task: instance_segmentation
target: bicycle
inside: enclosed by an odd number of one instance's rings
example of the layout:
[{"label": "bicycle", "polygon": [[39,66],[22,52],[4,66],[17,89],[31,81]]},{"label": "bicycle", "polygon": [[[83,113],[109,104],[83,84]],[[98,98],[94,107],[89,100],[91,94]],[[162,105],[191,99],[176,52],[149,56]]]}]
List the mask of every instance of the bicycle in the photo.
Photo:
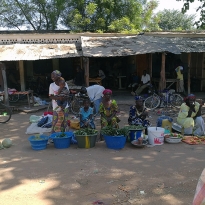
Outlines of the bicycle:
[{"label": "bicycle", "polygon": [[11,118],[12,112],[10,108],[6,105],[2,103],[3,99],[3,96],[1,96],[0,99],[0,123],[4,123],[8,122]]},{"label": "bicycle", "polygon": [[167,89],[164,89],[161,94],[162,95],[157,94],[156,91],[152,85],[150,85],[149,88],[149,93],[151,93],[151,96],[147,97],[144,101],[144,107],[148,108],[149,109],[153,110],[159,107],[162,102],[165,108],[166,108],[170,105],[174,107],[179,108],[183,102],[183,98],[178,94],[174,93],[175,91]]},{"label": "bicycle", "polygon": [[68,102],[70,109],[70,110],[73,114],[78,115],[81,107],[83,107],[83,100],[87,98],[89,99],[87,95],[83,94],[79,93],[81,92],[77,93],[76,91],[70,90],[69,99],[68,97]]}]

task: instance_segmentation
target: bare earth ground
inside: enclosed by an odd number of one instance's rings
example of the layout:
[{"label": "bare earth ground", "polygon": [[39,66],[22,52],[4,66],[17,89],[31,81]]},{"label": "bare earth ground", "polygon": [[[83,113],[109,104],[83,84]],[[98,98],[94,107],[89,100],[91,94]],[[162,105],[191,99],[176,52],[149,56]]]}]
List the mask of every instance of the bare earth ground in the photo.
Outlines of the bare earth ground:
[{"label": "bare earth ground", "polygon": [[[136,148],[129,143],[126,144],[125,148],[119,151],[112,150],[107,148],[104,142],[97,142],[95,147],[90,149],[79,149],[76,145],[72,145],[67,149],[55,149],[53,144],[48,145],[47,150],[37,151],[32,150],[27,139],[30,136],[25,134],[26,129],[29,125],[29,120],[30,114],[20,113],[13,115],[9,123],[5,124],[0,124],[1,135],[0,140],[6,137],[12,138],[14,146],[8,149],[0,150],[0,205],[56,205],[82,205],[101,204],[112,205],[110,204],[125,205],[133,204],[140,205],[191,205],[194,195],[197,183],[205,164],[205,145],[188,145],[184,143],[174,144],[165,144],[160,146],[140,148]],[[120,127],[127,124],[129,105],[119,105],[121,117]],[[153,127],[156,123],[157,116],[155,113],[150,113]],[[42,115],[42,111],[36,113],[36,115]],[[176,113],[172,109],[172,117]],[[96,121],[98,129],[100,121]]]}]

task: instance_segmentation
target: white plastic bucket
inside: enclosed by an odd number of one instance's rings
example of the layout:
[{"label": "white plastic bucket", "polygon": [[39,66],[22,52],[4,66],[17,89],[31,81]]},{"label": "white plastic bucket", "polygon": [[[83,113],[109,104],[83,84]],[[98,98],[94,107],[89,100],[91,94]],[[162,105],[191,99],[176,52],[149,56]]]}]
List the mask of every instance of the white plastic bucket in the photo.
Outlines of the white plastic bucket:
[{"label": "white plastic bucket", "polygon": [[164,144],[164,135],[165,129],[161,127],[149,127],[148,130],[148,140],[150,145],[160,145]]}]

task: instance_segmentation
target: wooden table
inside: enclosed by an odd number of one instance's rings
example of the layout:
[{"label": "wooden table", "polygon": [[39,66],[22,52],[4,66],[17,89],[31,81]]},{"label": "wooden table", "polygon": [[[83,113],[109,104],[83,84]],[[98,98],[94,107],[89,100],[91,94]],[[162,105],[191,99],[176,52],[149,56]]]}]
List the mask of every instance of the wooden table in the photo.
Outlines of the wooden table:
[{"label": "wooden table", "polygon": [[101,78],[89,78],[89,83],[97,83],[98,85],[102,85],[102,83]]},{"label": "wooden table", "polygon": [[[176,90],[178,93],[179,89],[178,91],[179,85],[179,80],[177,79],[166,79],[166,88],[168,88],[175,83],[176,83]],[[158,84],[160,81],[160,79],[154,78],[152,78],[151,81],[155,83],[155,87],[157,82]]]},{"label": "wooden table", "polygon": [[[31,107],[30,99],[29,94],[31,94],[32,102],[33,106],[34,104],[33,90],[29,90],[27,91],[19,91],[12,93],[14,94],[8,94],[11,95],[27,95],[27,97],[29,108]],[[4,96],[4,92],[3,92],[1,93],[0,94],[2,96]]]},{"label": "wooden table", "polygon": [[117,77],[119,81],[119,89],[125,89],[125,87],[122,87],[122,83],[121,80],[122,78],[126,78],[126,76],[117,76]]}]

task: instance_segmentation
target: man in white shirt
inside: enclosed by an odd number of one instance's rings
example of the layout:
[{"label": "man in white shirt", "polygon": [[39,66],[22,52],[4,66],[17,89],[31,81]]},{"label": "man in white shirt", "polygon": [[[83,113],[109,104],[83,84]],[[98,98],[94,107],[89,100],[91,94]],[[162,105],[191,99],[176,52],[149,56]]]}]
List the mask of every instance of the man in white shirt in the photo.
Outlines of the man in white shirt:
[{"label": "man in white shirt", "polygon": [[139,86],[135,92],[131,92],[132,95],[139,95],[144,89],[150,85],[150,75],[146,73],[148,72],[145,70],[144,69],[143,74],[141,78],[141,85],[139,85]]},{"label": "man in white shirt", "polygon": [[80,92],[83,94],[87,94],[90,100],[90,101],[94,103],[94,107],[95,107],[96,114],[98,113],[100,104],[102,100],[102,95],[104,94],[102,94],[105,89],[103,86],[97,85],[93,85],[86,88],[84,87],[82,87]]}]

